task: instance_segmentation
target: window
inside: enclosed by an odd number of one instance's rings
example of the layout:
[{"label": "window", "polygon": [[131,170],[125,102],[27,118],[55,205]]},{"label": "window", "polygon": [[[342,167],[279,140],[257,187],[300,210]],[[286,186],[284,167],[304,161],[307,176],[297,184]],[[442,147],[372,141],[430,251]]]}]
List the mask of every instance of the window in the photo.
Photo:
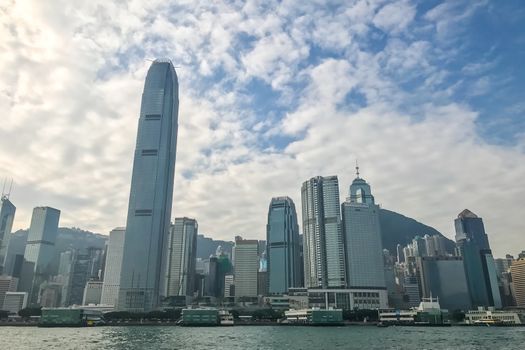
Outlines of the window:
[{"label": "window", "polygon": [[147,114],[149,115],[145,115],[145,119],[146,121],[159,120],[161,119],[161,115],[159,114]]},{"label": "window", "polygon": [[135,216],[151,216],[152,214],[152,210],[150,209],[138,209],[136,210],[135,211]]},{"label": "window", "polygon": [[142,150],[142,156],[157,156],[158,152],[156,149],[146,149]]}]

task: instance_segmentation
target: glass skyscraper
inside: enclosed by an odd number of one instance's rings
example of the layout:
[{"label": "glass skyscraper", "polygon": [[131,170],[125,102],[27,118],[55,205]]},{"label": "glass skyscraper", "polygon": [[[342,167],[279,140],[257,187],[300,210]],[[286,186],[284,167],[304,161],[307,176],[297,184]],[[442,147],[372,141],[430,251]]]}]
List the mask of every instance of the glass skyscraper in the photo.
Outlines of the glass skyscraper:
[{"label": "glass skyscraper", "polygon": [[166,279],[167,292],[165,296],[184,296],[189,297],[193,296],[195,282],[196,252],[197,245],[198,225],[196,219],[185,218],[176,218],[170,232],[168,247],[168,265]]},{"label": "glass skyscraper", "polygon": [[11,271],[4,271],[4,267],[6,266],[7,250],[11,233],[12,226],[14,219],[16,208],[10,201],[8,195],[2,194],[1,200],[0,215],[0,275],[3,273],[11,273]]},{"label": "glass skyscraper", "polygon": [[485,230],[482,219],[468,209],[464,209],[455,220],[456,237],[456,241],[463,259],[471,300],[473,307],[484,306],[494,306],[501,309],[502,304],[497,279],[497,273],[494,261]]},{"label": "glass skyscraper", "polygon": [[303,234],[304,280],[306,288],[338,288],[346,286],[345,275],[344,247],[341,226],[339,191],[338,180],[337,176],[322,177],[318,176],[303,182],[301,190]]},{"label": "glass skyscraper", "polygon": [[148,70],[142,98],[136,146],[134,157],[130,196],[125,235],[119,295],[119,309],[133,311],[150,311],[159,305],[161,291],[165,290],[164,281],[166,261],[166,251],[171,213],[178,124],[178,80],[173,64],[166,60],[155,60]]},{"label": "glass skyscraper", "polygon": [[376,205],[369,185],[358,175],[351,184],[347,201],[342,204],[342,210],[343,236],[345,242],[346,280],[348,288],[382,289],[386,289],[386,285],[384,267],[379,214],[379,206]]},{"label": "glass skyscraper", "polygon": [[269,208],[267,230],[266,250],[267,254],[268,290],[270,294],[282,294],[287,293],[289,287],[302,287],[302,282],[300,279],[300,256],[299,231],[296,212],[295,205],[291,198],[287,197],[272,198]]},{"label": "glass skyscraper", "polygon": [[50,207],[35,207],[33,212],[24,255],[24,273],[21,278],[23,282],[24,291],[29,293],[29,305],[36,305],[38,302],[39,291],[41,283],[46,282],[55,271],[51,270],[51,266],[55,253],[55,243],[57,235],[60,215],[60,211]]}]

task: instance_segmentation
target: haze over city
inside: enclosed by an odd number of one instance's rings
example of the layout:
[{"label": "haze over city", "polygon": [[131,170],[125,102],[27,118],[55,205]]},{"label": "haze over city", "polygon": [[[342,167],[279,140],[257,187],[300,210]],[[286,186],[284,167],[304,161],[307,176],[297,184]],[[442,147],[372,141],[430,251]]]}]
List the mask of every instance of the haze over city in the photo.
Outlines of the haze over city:
[{"label": "haze over city", "polygon": [[432,226],[451,239],[454,235],[453,219],[467,207],[483,218],[495,257],[521,250],[524,242],[522,217],[525,192],[525,118],[524,89],[525,31],[522,27],[524,11],[520,1],[371,2],[316,4],[258,1],[206,5],[189,2],[151,1],[144,5],[134,1],[121,5],[95,1],[65,1],[47,2],[13,1],[0,6],[0,108],[4,111],[0,125],[0,176],[14,179],[13,199],[18,205],[13,230],[29,227],[32,207],[47,205],[61,209],[60,226],[76,226],[106,235],[113,227],[125,225],[141,95],[150,59],[169,56],[178,70],[180,100],[178,142],[172,217],[188,216],[198,218],[200,232],[217,239],[232,240],[235,234],[263,240],[270,197],[287,195],[300,204],[300,183],[315,175],[338,175],[343,199],[355,174],[355,160],[359,160],[362,175],[372,184],[377,203]]}]

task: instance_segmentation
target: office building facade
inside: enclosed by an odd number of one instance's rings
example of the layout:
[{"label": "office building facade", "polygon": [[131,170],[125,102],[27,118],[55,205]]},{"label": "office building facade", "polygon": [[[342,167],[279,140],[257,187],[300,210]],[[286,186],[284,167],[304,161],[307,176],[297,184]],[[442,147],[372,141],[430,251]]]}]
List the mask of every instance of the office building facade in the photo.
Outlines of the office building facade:
[{"label": "office building facade", "polygon": [[346,280],[348,288],[359,289],[386,289],[385,273],[380,224],[379,221],[379,206],[376,205],[369,185],[359,176],[351,183],[348,200],[341,205],[344,240],[345,244]]},{"label": "office building facade", "polygon": [[166,285],[167,287],[166,296],[184,296],[191,297],[195,288],[196,260],[196,252],[198,229],[197,220],[184,217],[185,218],[176,218],[170,232],[168,247],[168,265],[166,279]]},{"label": "office building facade", "polygon": [[101,294],[101,304],[117,306],[118,304],[118,300],[120,281],[120,277],[124,244],[125,228],[116,228],[110,231],[104,273],[104,279]]},{"label": "office building facade", "polygon": [[468,289],[467,280],[463,266],[463,261],[461,257],[427,257],[416,257],[416,262],[418,274],[418,278],[421,289],[421,294],[422,298],[439,298],[440,305],[445,309],[452,310],[469,310],[471,306],[470,294]]},{"label": "office building facade", "polygon": [[118,302],[119,309],[131,311],[148,311],[156,308],[160,302],[161,294],[165,289],[166,246],[168,241],[172,203],[178,123],[178,80],[173,64],[169,61],[155,59],[148,71],[143,92],[133,167],[130,196],[124,244],[123,258]]},{"label": "office building facade", "polygon": [[493,306],[500,309],[502,305],[497,278],[497,273],[491,250],[489,245],[488,236],[485,231],[482,219],[468,209],[464,209],[455,220],[456,238],[456,243],[463,259],[466,276],[471,300],[473,307],[488,306]]},{"label": "office building facade", "polygon": [[258,272],[259,268],[258,247],[258,240],[246,240],[236,236],[235,245],[235,300],[244,300],[257,298],[258,294]]},{"label": "office building facade", "polygon": [[268,277],[268,290],[269,294],[283,294],[287,292],[290,287],[299,287],[303,285],[300,279],[301,267],[300,255],[299,230],[295,206],[294,202],[288,197],[278,197],[272,199],[269,207],[267,228],[266,251],[266,257]]},{"label": "office building facade", "polygon": [[341,227],[339,188],[337,176],[322,177],[318,176],[304,182],[301,189],[303,236],[304,282],[306,288],[340,288],[346,286],[343,237]]},{"label": "office building facade", "polygon": [[510,269],[510,273],[512,277],[512,283],[513,287],[516,306],[521,308],[525,308],[525,258],[521,258],[512,262]]},{"label": "office building facade", "polygon": [[16,211],[16,208],[11,202],[8,195],[2,194],[0,201],[1,201],[0,208],[0,274],[6,274],[5,268],[7,256],[7,250],[9,243],[13,223]]},{"label": "office building facade", "polygon": [[60,211],[50,207],[36,207],[33,211],[32,217],[24,254],[24,264],[22,277],[21,275],[23,290],[20,291],[28,292],[29,298],[28,302],[30,306],[37,305],[39,293],[40,285],[57,272],[52,270],[52,263],[55,253],[55,241],[57,236]]},{"label": "office building facade", "polygon": [[28,294],[25,292],[6,292],[4,299],[3,304],[2,310],[7,311],[11,314],[17,314],[20,310],[24,309],[27,305]]}]

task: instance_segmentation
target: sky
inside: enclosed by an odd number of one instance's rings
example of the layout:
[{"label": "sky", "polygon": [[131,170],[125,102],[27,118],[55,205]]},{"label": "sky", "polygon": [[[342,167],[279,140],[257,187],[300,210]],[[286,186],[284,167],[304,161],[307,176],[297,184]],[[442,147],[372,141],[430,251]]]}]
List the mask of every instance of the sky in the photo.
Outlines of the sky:
[{"label": "sky", "polygon": [[84,0],[24,1],[2,0],[0,4],[0,178],[15,179],[10,199],[17,207],[14,229],[28,228],[34,206],[51,206],[62,210],[60,224],[106,234],[114,227],[125,225],[141,95],[146,73],[153,58],[171,58],[178,73],[180,101],[178,144],[172,217],[196,217],[200,232],[216,239],[232,240],[235,235],[260,239],[265,237],[268,206],[272,197],[289,196],[295,201],[300,219],[300,189],[302,182],[314,176],[338,175],[341,199],[345,199],[358,161],[362,175],[371,185],[377,204],[431,225],[451,239],[454,235],[453,219],[466,207],[483,218],[496,257],[525,250],[525,33],[525,6],[521,0],[370,1],[270,1],[133,1]]}]

